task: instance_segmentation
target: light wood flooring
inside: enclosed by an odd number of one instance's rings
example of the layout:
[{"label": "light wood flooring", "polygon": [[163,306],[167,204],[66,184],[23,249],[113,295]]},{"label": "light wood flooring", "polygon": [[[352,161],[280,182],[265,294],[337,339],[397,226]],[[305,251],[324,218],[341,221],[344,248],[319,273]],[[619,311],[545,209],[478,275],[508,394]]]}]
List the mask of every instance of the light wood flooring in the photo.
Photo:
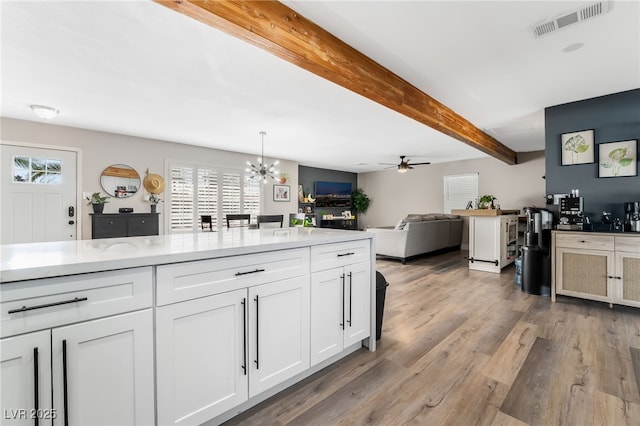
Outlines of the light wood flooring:
[{"label": "light wood flooring", "polygon": [[640,309],[616,306],[559,296],[555,304],[547,297],[528,295],[515,286],[513,264],[498,274],[468,270],[462,250],[410,260],[404,265],[397,261],[377,259],[377,267],[391,284],[387,289],[382,336],[375,353],[361,350],[229,421],[228,425],[606,425],[640,425]]}]

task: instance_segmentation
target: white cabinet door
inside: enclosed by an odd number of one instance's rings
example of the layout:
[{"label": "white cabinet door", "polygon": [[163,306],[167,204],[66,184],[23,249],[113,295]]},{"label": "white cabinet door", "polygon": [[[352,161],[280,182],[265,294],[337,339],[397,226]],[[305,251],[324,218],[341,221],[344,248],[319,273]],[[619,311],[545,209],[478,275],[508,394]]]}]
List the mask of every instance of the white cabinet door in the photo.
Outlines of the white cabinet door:
[{"label": "white cabinet door", "polygon": [[249,337],[250,383],[249,396],[252,397],[306,370],[310,365],[310,280],[308,275],[249,288]]},{"label": "white cabinet door", "polygon": [[246,305],[247,289],[230,292],[179,303],[158,308],[156,315],[158,425],[200,424],[222,413],[247,400],[248,390],[248,377],[245,368],[247,360],[245,331],[246,323]]},{"label": "white cabinet door", "polygon": [[342,268],[338,268],[312,273],[311,339],[311,364],[314,365],[340,352],[345,348],[362,340],[370,335],[370,294],[371,284],[369,263],[359,263]]},{"label": "white cabinet door", "polygon": [[154,423],[153,333],[153,323],[152,310],[142,311],[105,318],[52,329],[53,396],[54,407],[57,411],[57,424],[82,425],[149,425]]},{"label": "white cabinet door", "polygon": [[371,290],[370,263],[360,263],[345,267],[345,304],[344,308],[345,314],[344,343],[345,348],[364,339],[370,335],[370,311],[371,303],[370,298]]},{"label": "white cabinet door", "polygon": [[342,351],[343,347],[344,312],[344,276],[343,267],[324,271],[313,273],[311,279],[311,365],[314,365]]},{"label": "white cabinet door", "polygon": [[51,359],[50,330],[46,330],[0,340],[0,366],[1,370],[0,391],[0,405],[3,425],[33,425],[36,417],[39,425],[50,425],[56,413],[51,410]]}]

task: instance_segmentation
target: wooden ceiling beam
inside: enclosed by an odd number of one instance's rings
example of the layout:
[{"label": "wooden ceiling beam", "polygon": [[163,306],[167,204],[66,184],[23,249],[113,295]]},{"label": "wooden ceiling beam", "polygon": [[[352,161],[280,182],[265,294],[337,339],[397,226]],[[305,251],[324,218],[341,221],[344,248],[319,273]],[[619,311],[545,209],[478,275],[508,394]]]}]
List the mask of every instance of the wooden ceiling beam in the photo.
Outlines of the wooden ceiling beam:
[{"label": "wooden ceiling beam", "polygon": [[307,19],[278,1],[212,0],[207,1],[187,0],[153,0],[158,3],[250,43],[300,67],[469,145],[510,165],[517,163],[516,153],[449,108]]}]

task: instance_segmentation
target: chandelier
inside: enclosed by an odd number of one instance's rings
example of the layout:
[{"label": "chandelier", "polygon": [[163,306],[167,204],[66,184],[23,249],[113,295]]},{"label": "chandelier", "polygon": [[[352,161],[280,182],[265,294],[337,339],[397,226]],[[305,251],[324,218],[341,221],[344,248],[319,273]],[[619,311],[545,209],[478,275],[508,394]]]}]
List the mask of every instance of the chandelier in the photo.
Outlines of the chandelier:
[{"label": "chandelier", "polygon": [[250,167],[245,170],[251,173],[248,179],[257,180],[262,179],[265,184],[267,183],[267,176],[275,180],[279,172],[274,168],[280,161],[276,161],[269,166],[265,166],[264,161],[264,137],[267,133],[261,130],[260,134],[262,139],[262,151],[261,155],[258,159],[258,164],[257,166],[249,161],[247,161],[247,165]]}]

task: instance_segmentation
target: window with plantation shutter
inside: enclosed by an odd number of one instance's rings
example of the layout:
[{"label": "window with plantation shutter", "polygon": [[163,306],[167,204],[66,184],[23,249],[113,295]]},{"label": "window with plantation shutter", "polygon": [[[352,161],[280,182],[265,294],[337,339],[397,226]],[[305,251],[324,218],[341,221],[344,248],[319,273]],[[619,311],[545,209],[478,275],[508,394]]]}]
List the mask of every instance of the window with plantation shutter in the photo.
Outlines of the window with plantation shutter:
[{"label": "window with plantation shutter", "polygon": [[474,202],[478,196],[478,173],[470,173],[468,174],[464,174],[444,176],[444,213],[451,213],[451,209],[465,209],[469,201]]},{"label": "window with plantation shutter", "polygon": [[171,178],[170,187],[170,225],[171,231],[188,231],[193,229],[194,221],[194,183],[193,168],[189,167],[174,166],[170,168],[170,174]]},{"label": "window with plantation shutter", "polygon": [[259,181],[248,180],[244,172],[240,171],[224,170],[220,168],[195,165],[170,164],[171,178],[170,186],[171,190],[170,209],[170,232],[174,233],[185,232],[192,232],[201,228],[201,215],[208,215],[212,216],[212,227],[226,227],[226,214],[247,213],[252,214],[252,222],[256,222],[255,216],[259,214],[261,202],[261,186]]},{"label": "window with plantation shutter", "polygon": [[208,215],[212,216],[212,227],[218,227],[218,175],[217,171],[209,169],[197,168],[198,177],[197,196],[198,216],[197,218],[200,222],[200,215]]}]

